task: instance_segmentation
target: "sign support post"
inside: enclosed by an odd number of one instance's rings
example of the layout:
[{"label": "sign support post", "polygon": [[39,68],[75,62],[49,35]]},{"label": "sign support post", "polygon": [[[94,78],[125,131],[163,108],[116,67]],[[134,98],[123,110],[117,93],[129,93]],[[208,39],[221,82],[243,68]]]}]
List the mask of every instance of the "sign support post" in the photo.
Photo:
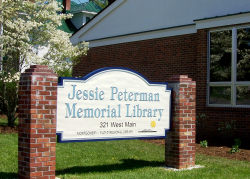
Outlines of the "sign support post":
[{"label": "sign support post", "polygon": [[173,89],[172,102],[172,119],[171,130],[167,134],[165,148],[165,165],[169,167],[177,168],[178,169],[187,168],[191,167],[195,165],[195,133],[196,127],[195,129],[196,111],[196,82],[189,78],[185,75],[179,75],[172,78],[168,80],[169,87]]},{"label": "sign support post", "polygon": [[19,89],[19,115],[18,138],[18,177],[24,179],[33,179],[37,178],[50,179],[55,178],[55,164],[56,156],[55,158],[56,144],[56,112],[57,90],[57,75],[46,66],[38,65],[33,65],[22,74],[21,75]]}]

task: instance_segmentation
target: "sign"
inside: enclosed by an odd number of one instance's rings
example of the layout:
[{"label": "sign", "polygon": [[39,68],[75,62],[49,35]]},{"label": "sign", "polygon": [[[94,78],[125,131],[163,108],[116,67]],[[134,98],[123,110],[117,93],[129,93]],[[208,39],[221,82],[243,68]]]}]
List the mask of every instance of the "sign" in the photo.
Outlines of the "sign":
[{"label": "sign", "polygon": [[93,72],[82,78],[60,78],[58,85],[57,114],[57,135],[59,135],[59,142],[72,142],[85,141],[108,140],[127,139],[150,138],[161,138],[165,137],[166,130],[170,129],[171,90],[168,88],[166,83],[154,83],[150,82],[140,74],[129,69],[121,68],[104,68]]}]

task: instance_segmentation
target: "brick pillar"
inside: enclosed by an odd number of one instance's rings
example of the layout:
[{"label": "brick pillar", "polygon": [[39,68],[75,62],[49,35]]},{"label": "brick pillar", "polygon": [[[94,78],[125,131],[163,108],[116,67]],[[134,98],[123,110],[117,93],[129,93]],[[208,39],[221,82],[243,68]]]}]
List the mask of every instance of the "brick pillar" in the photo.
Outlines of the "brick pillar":
[{"label": "brick pillar", "polygon": [[18,172],[19,178],[25,179],[36,178],[50,179],[55,178],[55,164],[56,156],[55,158],[56,142],[56,115],[57,93],[57,75],[46,66],[38,65],[33,65],[22,74],[21,75],[19,89],[19,104],[18,147]]},{"label": "brick pillar", "polygon": [[179,75],[169,79],[168,83],[169,87],[173,89],[172,102],[172,117],[171,130],[167,134],[165,152],[165,165],[169,167],[179,168],[177,169],[187,168],[195,165],[195,131],[196,109],[196,82],[189,78],[185,75]]}]

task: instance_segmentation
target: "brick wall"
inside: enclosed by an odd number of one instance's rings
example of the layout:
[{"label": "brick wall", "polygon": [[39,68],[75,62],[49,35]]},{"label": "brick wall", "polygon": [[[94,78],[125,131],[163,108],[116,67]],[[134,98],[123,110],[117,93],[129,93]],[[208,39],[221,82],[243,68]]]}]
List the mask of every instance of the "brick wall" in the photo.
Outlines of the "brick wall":
[{"label": "brick wall", "polygon": [[186,35],[175,37],[162,38],[158,39],[141,41],[120,44],[98,47],[92,48],[88,51],[88,55],[74,68],[73,73],[74,76],[83,76],[94,70],[104,67],[110,67],[117,66],[126,67],[134,70],[139,72],[145,76],[151,81],[166,81],[174,75],[183,74],[187,74],[189,77],[194,79],[196,75],[195,67],[196,69],[196,61],[195,56],[196,50],[195,33],[190,35]]},{"label": "brick wall", "polygon": [[221,136],[221,131],[218,130],[221,122],[225,123],[227,121],[236,120],[236,127],[237,129],[234,134],[234,138],[238,137],[243,140],[247,140],[246,136],[250,135],[250,109],[232,108],[216,108],[206,107],[206,98],[207,68],[207,30],[198,30],[196,34],[192,34],[184,35],[162,38],[140,41],[118,44],[91,48],[88,52],[88,55],[83,57],[81,62],[73,69],[73,76],[83,76],[94,70],[104,67],[108,67],[119,66],[129,68],[138,71],[151,81],[161,82],[165,82],[174,75],[187,75],[195,81],[197,86],[197,94],[196,98],[197,108],[197,114],[205,113],[208,117],[205,128],[197,131],[201,140],[208,139],[217,139]]}]

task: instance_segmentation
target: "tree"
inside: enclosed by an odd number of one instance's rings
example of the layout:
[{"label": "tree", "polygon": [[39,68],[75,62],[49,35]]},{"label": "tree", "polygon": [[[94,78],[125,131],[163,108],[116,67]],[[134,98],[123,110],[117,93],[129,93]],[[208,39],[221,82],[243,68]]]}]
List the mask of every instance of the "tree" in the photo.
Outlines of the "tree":
[{"label": "tree", "polygon": [[93,2],[102,8],[105,8],[108,4],[108,0],[89,0]]},{"label": "tree", "polygon": [[[69,40],[70,34],[69,34],[58,29],[61,24],[62,20],[73,17],[71,14],[62,14],[62,6],[53,0],[6,0],[0,0],[0,54],[2,61],[2,71],[0,79],[0,106],[1,104],[0,111],[8,116],[8,126],[13,127],[16,118],[15,115],[17,109],[18,89],[19,78],[21,70],[32,64],[38,64],[47,65],[56,72],[70,68],[79,62],[79,57],[86,54],[88,47],[87,43],[82,43],[74,47]],[[37,51],[42,48],[46,49],[44,56],[38,55]]]}]

